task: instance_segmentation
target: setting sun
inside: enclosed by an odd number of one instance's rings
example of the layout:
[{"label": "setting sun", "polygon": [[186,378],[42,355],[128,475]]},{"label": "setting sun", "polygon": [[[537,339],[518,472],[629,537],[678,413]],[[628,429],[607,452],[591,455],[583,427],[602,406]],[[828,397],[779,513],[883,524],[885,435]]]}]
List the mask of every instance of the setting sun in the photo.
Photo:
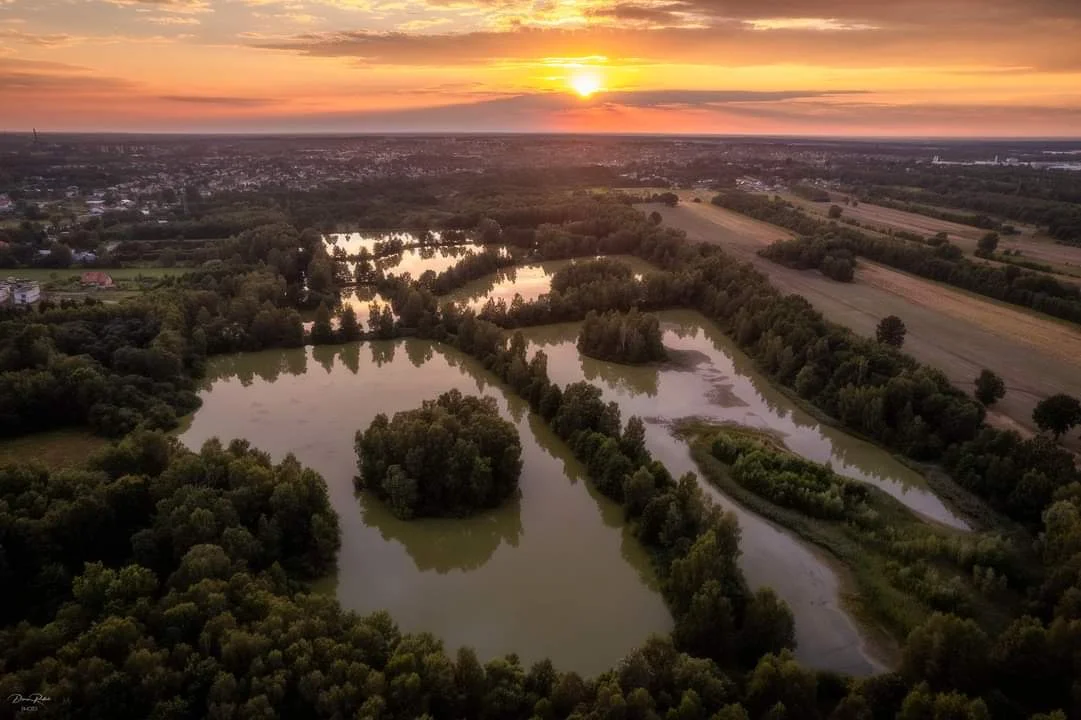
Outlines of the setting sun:
[{"label": "setting sun", "polygon": [[597,92],[602,90],[602,82],[600,76],[594,71],[586,70],[575,72],[568,80],[569,86],[580,96],[587,99]]}]

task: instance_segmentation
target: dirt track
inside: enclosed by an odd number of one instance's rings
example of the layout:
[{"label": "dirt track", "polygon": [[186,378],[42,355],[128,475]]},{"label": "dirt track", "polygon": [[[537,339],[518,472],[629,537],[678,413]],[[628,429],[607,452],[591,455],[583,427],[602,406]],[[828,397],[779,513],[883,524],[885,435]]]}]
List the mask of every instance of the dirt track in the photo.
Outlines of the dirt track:
[{"label": "dirt track", "polygon": [[[1038,400],[1059,392],[1081,397],[1081,331],[1063,324],[862,260],[854,283],[837,283],[814,271],[791,270],[757,257],[755,251],[769,242],[764,231],[733,238],[732,220],[725,215],[738,215],[711,205],[683,203],[675,208],[658,208],[666,224],[683,229],[691,239],[716,243],[754,263],[782,291],[803,295],[826,317],[870,338],[880,318],[894,313],[903,319],[908,329],[905,350],[919,360],[942,370],[959,387],[969,389],[981,368],[989,368],[1004,378],[1009,392],[995,410],[1020,425],[1032,430],[1031,413]],[[1069,444],[1075,448],[1081,445],[1074,436]]]}]

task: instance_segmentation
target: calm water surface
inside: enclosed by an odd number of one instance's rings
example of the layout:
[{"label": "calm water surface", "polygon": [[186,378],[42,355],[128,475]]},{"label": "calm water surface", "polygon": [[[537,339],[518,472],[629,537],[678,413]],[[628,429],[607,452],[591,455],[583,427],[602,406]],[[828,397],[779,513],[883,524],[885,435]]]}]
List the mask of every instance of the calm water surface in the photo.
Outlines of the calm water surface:
[{"label": "calm water surface", "polygon": [[[490,298],[497,302],[501,300],[509,305],[516,294],[521,295],[524,301],[529,302],[550,291],[551,287],[551,276],[559,270],[584,260],[578,259],[545,261],[535,264],[515,266],[503,272],[474,281],[442,297],[441,300],[463,303],[475,310],[480,310]],[[637,275],[657,271],[654,267],[639,258],[632,256],[615,255],[608,257],[628,265]]]},{"label": "calm water surface", "polygon": [[[515,651],[527,661],[549,656],[560,667],[592,675],[608,668],[651,633],[669,631],[672,620],[661,601],[646,553],[623,526],[620,509],[588,488],[581,465],[524,404],[470,358],[446,346],[414,339],[239,355],[214,359],[202,396],[204,403],[181,439],[194,448],[210,437],[243,437],[279,458],[290,452],[325,476],[343,531],[338,574],[325,582],[347,608],[365,612],[386,608],[406,631],[430,630],[452,647],[472,644],[484,658]],[[924,479],[883,450],[816,421],[773,387],[713,324],[694,310],[658,313],[674,363],[634,368],[581,357],[575,347],[577,323],[525,329],[532,349],[544,348],[552,380],[561,384],[587,379],[620,405],[624,418],[639,414],[646,422],[648,447],[676,476],[697,470],[686,445],[671,434],[672,421],[692,416],[769,430],[800,456],[830,465],[842,475],[875,485],[926,517],[960,529],[966,526],[927,489]],[[376,413],[409,409],[451,388],[495,397],[503,415],[517,424],[523,445],[521,498],[499,509],[470,519],[399,522],[376,500],[353,492],[355,430],[367,427]],[[795,612],[799,658],[814,667],[866,675],[881,667],[839,601],[839,581],[831,566],[805,544],[735,504],[706,482],[708,496],[737,514],[742,529],[742,567],[752,586],[772,586]],[[444,298],[480,308],[490,297],[510,303],[516,293],[529,301],[550,290],[551,274],[574,261],[555,261],[526,266],[480,280]],[[390,264],[393,272],[419,273],[431,267],[405,263],[442,262],[404,253]],[[361,289],[347,298],[364,323],[371,298]],[[619,257],[640,274],[653,269],[639,259]],[[371,242],[388,236],[350,238],[348,242]]]},{"label": "calm water surface", "polygon": [[[686,444],[671,433],[671,421],[694,416],[772,431],[793,451],[816,462],[829,462],[840,474],[876,485],[924,515],[957,527],[964,527],[963,521],[951,513],[926,487],[924,479],[881,449],[817,422],[766,381],[731,341],[703,316],[693,311],[660,312],[665,344],[678,362],[666,365],[626,366],[580,356],[575,345],[579,324],[554,325],[523,330],[533,349],[543,349],[547,353],[549,374],[560,385],[585,379],[601,388],[606,401],[618,402],[625,418],[637,414],[645,420],[647,446],[674,476],[698,471]],[[810,666],[864,675],[882,668],[839,600],[840,583],[834,570],[809,546],[758,516],[739,507],[709,483],[701,483],[709,497],[737,514],[741,529],[742,568],[752,587],[772,586],[792,609],[796,620],[797,656]]]},{"label": "calm water surface", "polygon": [[[550,656],[557,666],[591,675],[605,670],[652,634],[671,630],[671,618],[660,597],[646,552],[623,526],[621,508],[590,490],[580,465],[523,402],[491,382],[495,379],[467,355],[427,341],[413,339],[243,354],[214,359],[202,395],[204,404],[181,439],[195,449],[210,437],[245,438],[280,459],[289,451],[324,476],[343,531],[337,576],[326,581],[345,607],[364,613],[386,608],[405,631],[432,631],[452,648],[472,645],[484,659],[515,651],[527,662]],[[357,470],[352,438],[357,429],[366,428],[376,414],[410,409],[450,388],[496,398],[502,415],[516,424],[524,447],[521,497],[496,510],[468,519],[399,521],[369,495],[355,496],[352,480]]]}]

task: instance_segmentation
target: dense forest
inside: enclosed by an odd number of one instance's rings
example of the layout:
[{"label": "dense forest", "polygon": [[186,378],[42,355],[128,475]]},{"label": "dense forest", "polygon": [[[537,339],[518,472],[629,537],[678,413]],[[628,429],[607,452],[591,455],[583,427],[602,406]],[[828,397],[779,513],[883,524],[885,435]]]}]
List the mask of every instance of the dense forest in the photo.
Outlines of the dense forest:
[{"label": "dense forest", "polygon": [[728,191],[715,196],[714,204],[788,229],[803,235],[801,239],[778,242],[762,252],[763,256],[793,267],[816,267],[834,279],[845,280],[846,271],[837,276],[836,258],[864,257],[924,277],[1075,322],[1081,324],[1081,288],[1071,283],[1060,281],[1048,274],[1025,270],[1012,266],[1000,267],[963,258],[960,249],[947,242],[932,246],[870,236],[858,230],[814,218],[785,202],[738,191]]},{"label": "dense forest", "polygon": [[424,403],[418,409],[396,413],[391,420],[380,412],[365,431],[357,431],[355,443],[360,473],[356,481],[358,489],[370,491],[385,502],[397,517],[463,516],[496,506],[517,491],[522,464],[520,439],[513,424],[501,418],[494,399],[462,395],[458,390],[452,390]]},{"label": "dense forest", "polygon": [[299,310],[339,304],[334,262],[326,253],[321,236],[313,231],[300,232],[290,225],[274,224],[247,230],[220,244],[216,265],[162,281],[160,288],[124,304],[41,304],[36,312],[13,308],[0,310],[0,435],[16,435],[61,427],[86,425],[104,436],[119,437],[136,428],[169,430],[176,426],[178,418],[199,406],[192,379],[200,374],[207,355],[276,347],[301,347],[306,340]]},{"label": "dense forest", "polygon": [[[377,289],[396,310],[374,318],[381,337],[414,334],[441,339],[472,355],[523,398],[583,462],[597,490],[620,503],[633,532],[651,554],[676,626],[670,638],[654,638],[606,673],[587,680],[540,662],[527,670],[514,655],[481,664],[468,648],[451,657],[431,635],[402,635],[385,613],[358,619],[330,598],[308,594],[306,582],[330,569],[337,546],[337,524],[320,478],[288,458],[277,465],[242,442],[187,452],[155,432],[138,430],[77,471],[47,472],[24,466],[0,470],[0,572],[5,586],[27,590],[3,601],[4,627],[0,632],[0,694],[39,692],[69,703],[61,710],[76,717],[191,718],[203,717],[574,718],[929,720],[1076,716],[1081,710],[1081,479],[1071,456],[1045,437],[1029,439],[985,425],[983,407],[936,372],[900,352],[825,321],[802,297],[781,295],[763,275],[712,246],[689,244],[681,233],[651,223],[621,199],[528,193],[466,197],[443,216],[446,227],[476,230],[547,259],[627,252],[659,268],[640,278],[614,264],[576,264],[553,280],[552,292],[533,302],[493,303],[478,312],[440,303],[430,287],[408,278],[385,277]],[[806,670],[788,652],[794,643],[792,615],[770,590],[751,591],[738,567],[739,531],[735,518],[708,503],[694,477],[673,478],[645,449],[643,421],[627,419],[589,383],[552,384],[543,352],[529,353],[514,327],[585,318],[587,313],[693,307],[725,329],[771,378],[848,427],[916,460],[941,463],[957,483],[1024,527],[1039,560],[1018,571],[1002,547],[940,545],[935,536],[875,538],[904,557],[890,581],[945,612],[928,616],[907,635],[898,672],[857,680]],[[91,424],[88,409],[101,402],[132,410],[124,429],[155,426],[146,419],[156,401],[176,415],[208,355],[304,342],[298,309],[336,305],[337,269],[317,238],[291,224],[244,230],[222,247],[218,265],[184,276],[131,303],[13,315],[2,324],[3,382],[55,383],[62,393],[36,396],[21,388],[3,398],[26,417],[56,418],[34,427],[8,424],[11,435],[48,426]],[[876,503],[864,489],[805,465],[774,467],[764,458],[745,465],[747,483],[784,506],[836,524],[864,522]],[[960,564],[973,574],[965,587],[1009,594],[1003,624],[988,624],[974,595],[955,595],[930,572],[942,562]],[[87,367],[62,374],[74,360],[119,383],[78,415],[53,414],[54,402],[77,402]],[[781,480],[801,489],[797,497],[784,492]],[[80,333],[67,323],[97,321]]]},{"label": "dense forest", "polygon": [[659,322],[655,316],[641,313],[634,307],[627,313],[612,311],[601,314],[591,310],[585,317],[577,342],[577,348],[582,354],[603,360],[629,364],[638,364],[665,360],[667,356],[663,344]]}]

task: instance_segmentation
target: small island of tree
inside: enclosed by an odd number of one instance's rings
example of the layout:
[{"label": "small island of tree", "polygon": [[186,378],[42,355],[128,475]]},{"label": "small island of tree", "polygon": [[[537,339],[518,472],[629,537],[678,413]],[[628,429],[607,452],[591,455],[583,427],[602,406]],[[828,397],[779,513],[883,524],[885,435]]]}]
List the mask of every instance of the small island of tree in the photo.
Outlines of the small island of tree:
[{"label": "small island of tree", "polygon": [[637,364],[663,360],[667,358],[662,341],[662,335],[657,318],[653,315],[643,314],[633,308],[627,313],[612,311],[599,315],[594,310],[587,314],[578,338],[577,347],[582,354],[602,360],[631,364]]},{"label": "small island of tree", "polygon": [[515,426],[500,417],[494,399],[463,395],[453,389],[434,400],[425,401],[419,409],[396,413],[391,420],[384,414],[377,415],[367,430],[357,432],[355,443],[360,473],[356,481],[358,488],[369,490],[386,503],[395,515],[404,519],[429,516],[462,516],[498,505],[517,490],[522,465],[520,440]]}]

